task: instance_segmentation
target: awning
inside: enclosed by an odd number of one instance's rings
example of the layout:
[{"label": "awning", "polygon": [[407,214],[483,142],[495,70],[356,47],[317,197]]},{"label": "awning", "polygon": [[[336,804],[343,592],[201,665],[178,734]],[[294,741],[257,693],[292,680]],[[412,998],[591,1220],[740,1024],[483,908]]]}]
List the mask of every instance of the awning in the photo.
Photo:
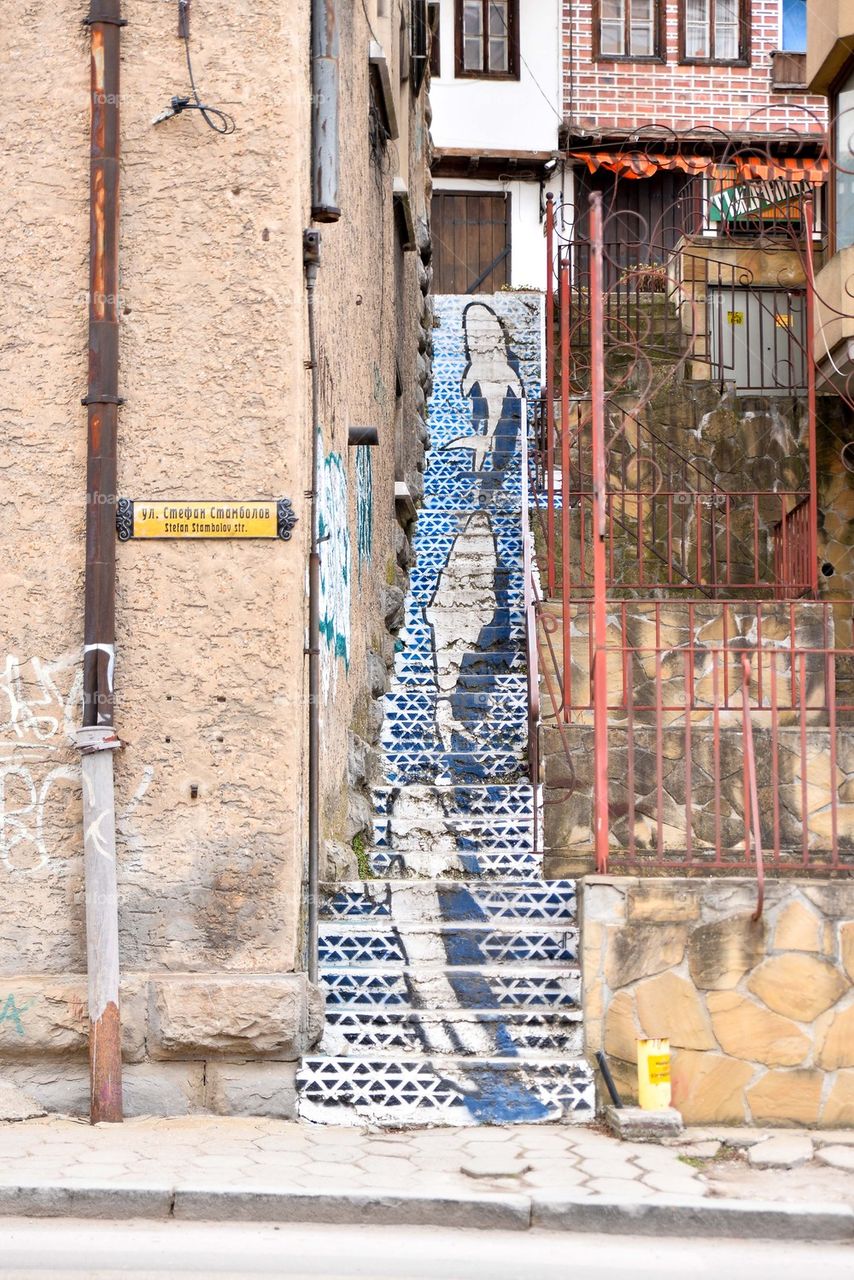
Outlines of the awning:
[{"label": "awning", "polygon": [[569,157],[585,162],[590,173],[603,169],[613,172],[622,177],[634,179],[642,179],[650,177],[660,170],[680,170],[687,173],[702,173],[713,163],[708,156],[672,155],[659,155],[642,152],[612,151],[599,151],[597,152],[569,152]]},{"label": "awning", "polygon": [[626,179],[642,179],[651,177],[660,170],[678,170],[686,173],[719,177],[723,171],[734,169],[740,181],[785,181],[790,183],[805,182],[817,185],[826,182],[830,167],[828,159],[788,157],[770,158],[766,156],[729,156],[725,163],[704,155],[667,155],[636,151],[611,150],[592,152],[569,152],[569,157],[583,162],[591,173],[604,169]]},{"label": "awning", "polygon": [[791,183],[807,183],[818,185],[826,182],[830,169],[830,163],[828,158],[821,159],[789,157],[772,159],[768,157],[734,157],[734,162],[739,178],[744,181],[783,181]]}]

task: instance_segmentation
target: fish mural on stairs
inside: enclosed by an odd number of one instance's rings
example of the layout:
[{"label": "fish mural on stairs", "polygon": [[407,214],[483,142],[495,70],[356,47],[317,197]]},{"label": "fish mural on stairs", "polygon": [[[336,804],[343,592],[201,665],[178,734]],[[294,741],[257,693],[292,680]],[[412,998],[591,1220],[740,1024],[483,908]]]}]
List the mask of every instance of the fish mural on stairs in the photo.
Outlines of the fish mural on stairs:
[{"label": "fish mural on stairs", "polygon": [[434,388],[430,403],[431,449],[415,539],[416,557],[382,734],[383,780],[374,790],[373,837],[365,856],[371,877],[361,882],[324,885],[321,913],[320,970],[328,1007],[320,1049],[304,1058],[297,1075],[299,1115],[313,1122],[406,1126],[581,1122],[594,1118],[592,1071],[583,1058],[575,887],[571,880],[544,882],[532,835],[539,792],[527,779],[527,700],[522,616],[521,441],[526,403],[539,393],[542,299],[538,295],[512,294],[478,298],[436,297]]},{"label": "fish mural on stairs", "polygon": [[463,332],[468,362],[461,381],[462,396],[473,399],[473,431],[450,440],[444,447],[448,450],[467,449],[474,453],[474,471],[482,471],[488,455],[506,453],[509,447],[501,429],[508,419],[505,411],[509,397],[517,404],[524,398],[524,389],[517,360],[509,352],[504,327],[493,309],[484,303],[474,302],[467,306],[463,314]]}]

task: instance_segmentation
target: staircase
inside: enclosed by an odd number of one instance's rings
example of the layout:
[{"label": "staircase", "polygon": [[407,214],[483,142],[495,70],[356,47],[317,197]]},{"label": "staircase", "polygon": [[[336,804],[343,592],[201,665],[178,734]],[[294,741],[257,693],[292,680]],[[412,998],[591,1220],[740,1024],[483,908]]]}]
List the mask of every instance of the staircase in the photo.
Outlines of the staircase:
[{"label": "staircase", "polygon": [[415,543],[417,558],[386,711],[383,741],[384,780],[376,789],[373,844],[366,854],[371,877],[363,882],[326,884],[321,912],[320,969],[327,1000],[326,1026],[319,1052],[304,1059],[298,1072],[299,1115],[314,1122],[403,1126],[581,1122],[594,1118],[594,1082],[583,1052],[575,882],[542,880],[542,854],[534,846],[536,793],[527,779],[527,694],[522,612],[522,554],[520,529],[522,408],[540,389],[541,300],[538,295],[510,294],[476,298],[449,296],[436,298],[435,383],[430,410],[432,445]]}]

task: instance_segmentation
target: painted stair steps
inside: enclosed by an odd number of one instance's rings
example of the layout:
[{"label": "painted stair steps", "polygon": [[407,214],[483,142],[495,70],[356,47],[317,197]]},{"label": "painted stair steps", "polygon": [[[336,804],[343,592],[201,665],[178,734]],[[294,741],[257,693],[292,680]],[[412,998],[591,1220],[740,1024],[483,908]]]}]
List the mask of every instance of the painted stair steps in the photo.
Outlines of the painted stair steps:
[{"label": "painted stair steps", "polygon": [[[383,780],[373,791],[374,817],[366,861],[372,880],[323,886],[319,959],[328,1012],[318,1051],[303,1059],[298,1075],[299,1114],[315,1122],[403,1126],[586,1121],[593,1117],[592,1076],[584,1060],[575,883],[542,879],[542,854],[533,846],[538,795],[527,779],[527,693],[522,610],[521,479],[520,461],[521,381],[532,403],[539,385],[541,301],[515,294],[490,299],[437,298],[434,385],[430,409],[433,446],[425,475],[425,496],[415,535],[416,554],[381,735]],[[475,447],[461,446],[460,437],[480,438]]]},{"label": "painted stair steps", "polygon": [[452,1007],[429,1010],[382,1010],[348,1009],[327,1013],[322,1049],[329,1056],[343,1056],[354,1051],[362,1053],[401,1051],[408,1053],[440,1051],[465,1056],[478,1054],[485,1034],[520,1056],[531,1053],[539,1057],[577,1056],[584,1050],[580,1011],[570,1009],[533,1012],[497,1010],[462,1010]]}]

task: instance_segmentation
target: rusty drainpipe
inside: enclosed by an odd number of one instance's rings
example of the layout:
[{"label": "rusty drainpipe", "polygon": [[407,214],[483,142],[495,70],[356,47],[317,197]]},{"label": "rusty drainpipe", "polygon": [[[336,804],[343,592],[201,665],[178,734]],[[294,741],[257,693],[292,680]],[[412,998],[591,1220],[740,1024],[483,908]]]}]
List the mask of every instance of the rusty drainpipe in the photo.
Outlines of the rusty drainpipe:
[{"label": "rusty drainpipe", "polygon": [[122,1079],[119,987],[118,910],[113,765],[113,752],[120,744],[113,725],[113,681],[115,661],[115,523],[118,390],[119,81],[120,77],[120,0],[93,0],[86,22],[91,34],[90,234],[88,392],[83,402],[88,409],[83,726],[76,735],[82,762],[90,1072],[90,1118],[92,1123],[122,1121]]}]

